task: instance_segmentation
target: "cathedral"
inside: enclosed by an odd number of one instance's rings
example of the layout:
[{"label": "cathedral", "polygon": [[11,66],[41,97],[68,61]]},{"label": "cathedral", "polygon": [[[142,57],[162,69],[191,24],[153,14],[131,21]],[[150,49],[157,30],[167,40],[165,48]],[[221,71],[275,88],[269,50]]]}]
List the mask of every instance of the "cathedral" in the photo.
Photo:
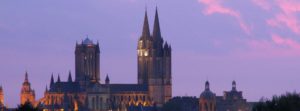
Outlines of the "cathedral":
[{"label": "cathedral", "polygon": [[[143,25],[141,35],[137,42],[137,82],[134,84],[115,84],[110,82],[110,78],[106,74],[106,78],[100,78],[101,71],[100,66],[100,47],[98,42],[94,43],[91,39],[86,38],[79,43],[75,44],[75,75],[74,80],[70,70],[68,75],[68,79],[64,81],[60,79],[60,75],[55,78],[52,73],[48,87],[47,85],[43,97],[39,99],[35,99],[35,91],[31,87],[27,71],[25,73],[25,78],[21,88],[20,99],[20,105],[29,102],[45,111],[162,111],[165,106],[176,102],[178,106],[182,105],[182,111],[251,111],[253,104],[242,97],[242,92],[237,90],[235,81],[232,82],[232,89],[229,91],[224,91],[224,96],[218,96],[210,90],[210,83],[206,81],[204,90],[200,95],[200,97],[176,97],[172,98],[172,53],[171,45],[164,41],[161,34],[158,12],[156,8],[153,31],[154,32],[150,33],[147,11],[145,12]],[[6,111],[6,108],[4,104],[4,96],[2,86],[0,86],[0,111]]]},{"label": "cathedral", "polygon": [[[159,110],[160,107],[172,97],[171,60],[171,46],[164,41],[161,34],[158,13],[157,8],[156,10],[153,31],[151,35],[149,26],[147,12],[145,12],[144,21],[141,35],[137,43],[137,65],[138,69],[137,76],[137,84],[116,84],[110,83],[110,79],[107,75],[104,83],[100,83],[100,52],[99,43],[94,43],[91,39],[87,38],[80,43],[76,43],[75,50],[75,78],[74,80],[70,71],[67,81],[62,81],[59,74],[56,80],[54,78],[52,73],[49,87],[45,88],[44,97],[34,103],[40,106],[46,111],[61,111],[62,109],[65,111],[119,111],[136,110],[150,111]],[[30,84],[28,81],[28,76],[26,72],[26,78],[23,85],[21,101],[25,101],[25,99],[31,101],[34,99],[34,91],[30,88]]]}]

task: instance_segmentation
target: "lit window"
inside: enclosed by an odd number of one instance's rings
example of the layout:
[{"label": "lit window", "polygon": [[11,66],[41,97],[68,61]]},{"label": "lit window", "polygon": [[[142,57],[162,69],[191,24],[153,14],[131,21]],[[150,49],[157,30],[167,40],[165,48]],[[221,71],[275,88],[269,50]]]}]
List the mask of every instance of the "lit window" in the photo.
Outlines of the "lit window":
[{"label": "lit window", "polygon": [[144,56],[148,56],[148,51],[145,51],[144,54]]}]

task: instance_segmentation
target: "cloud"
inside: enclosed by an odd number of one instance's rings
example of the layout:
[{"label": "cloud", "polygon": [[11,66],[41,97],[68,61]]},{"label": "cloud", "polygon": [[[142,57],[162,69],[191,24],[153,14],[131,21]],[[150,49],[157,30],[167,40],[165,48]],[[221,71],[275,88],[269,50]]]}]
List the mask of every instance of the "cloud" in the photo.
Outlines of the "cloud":
[{"label": "cloud", "polygon": [[248,34],[252,33],[251,32],[251,29],[243,20],[239,12],[230,8],[226,7],[222,5],[221,1],[217,0],[198,0],[198,2],[203,4],[207,7],[203,10],[203,12],[205,15],[209,15],[217,13],[231,16],[235,18],[239,24],[239,25],[244,32]]},{"label": "cloud", "polygon": [[265,10],[270,10],[271,9],[271,5],[269,1],[267,0],[252,0],[253,3]]},{"label": "cloud", "polygon": [[269,58],[288,57],[295,57],[300,56],[300,44],[299,42],[288,37],[284,37],[273,33],[269,35],[271,35],[271,39],[270,40],[266,39],[251,39],[240,41],[242,44],[246,44],[248,48],[244,50],[240,50],[235,52],[234,55],[244,58]]},{"label": "cloud", "polygon": [[300,23],[298,16],[297,18],[297,14],[299,14],[300,10],[300,3],[299,1],[291,0],[278,0],[274,2],[278,7],[280,11],[274,14],[274,17],[267,20],[266,21],[267,24],[272,27],[277,28],[283,28],[284,26],[288,28],[294,33],[298,35],[300,35],[300,26],[299,21]]},{"label": "cloud", "polygon": [[[275,44],[280,46],[287,47],[290,49],[296,50],[300,50],[300,43],[299,43],[296,41],[289,38],[285,38],[280,36],[276,34],[272,34],[272,40]],[[299,51],[298,53],[300,53]]]}]

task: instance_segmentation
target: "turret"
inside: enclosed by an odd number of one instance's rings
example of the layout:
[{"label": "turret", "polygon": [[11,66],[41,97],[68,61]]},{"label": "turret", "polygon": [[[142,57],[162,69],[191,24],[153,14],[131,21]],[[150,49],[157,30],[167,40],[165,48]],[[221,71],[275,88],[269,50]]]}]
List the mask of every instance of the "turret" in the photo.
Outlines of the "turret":
[{"label": "turret", "polygon": [[163,48],[164,52],[164,56],[166,57],[170,57],[171,55],[171,47],[166,41]]},{"label": "turret", "polygon": [[52,72],[50,83],[50,90],[54,85],[54,79],[53,74]]},{"label": "turret", "polygon": [[57,83],[60,83],[61,82],[60,75],[61,74],[58,74]]},{"label": "turret", "polygon": [[110,80],[107,74],[105,81],[105,84],[110,84]]},{"label": "turret", "polygon": [[72,78],[71,71],[69,71],[68,82],[72,82]]},{"label": "turret", "polygon": [[24,83],[29,83],[28,76],[28,74],[26,70]]},{"label": "turret", "polygon": [[237,91],[236,86],[236,82],[234,80],[232,83],[232,91]]},{"label": "turret", "polygon": [[48,86],[46,84],[45,93],[49,92],[48,91]]},{"label": "turret", "polygon": [[209,82],[207,80],[205,83],[205,91],[210,91]]}]

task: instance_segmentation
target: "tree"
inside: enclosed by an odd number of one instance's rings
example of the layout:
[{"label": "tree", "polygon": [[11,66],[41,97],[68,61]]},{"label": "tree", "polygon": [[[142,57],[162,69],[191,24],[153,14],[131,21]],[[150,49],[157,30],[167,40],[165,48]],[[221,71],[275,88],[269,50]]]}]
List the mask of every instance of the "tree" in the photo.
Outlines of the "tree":
[{"label": "tree", "polygon": [[19,107],[15,110],[18,111],[41,111],[38,107],[34,107],[31,102],[28,101],[23,104],[17,106]]},{"label": "tree", "polygon": [[198,111],[199,107],[199,102],[197,98],[195,97],[175,97],[171,99],[168,102],[163,105],[162,110],[163,111]]},{"label": "tree", "polygon": [[287,94],[279,96],[273,96],[272,100],[265,99],[261,99],[257,104],[255,104],[252,110],[253,111],[300,111],[300,95],[296,93],[287,93]]}]

